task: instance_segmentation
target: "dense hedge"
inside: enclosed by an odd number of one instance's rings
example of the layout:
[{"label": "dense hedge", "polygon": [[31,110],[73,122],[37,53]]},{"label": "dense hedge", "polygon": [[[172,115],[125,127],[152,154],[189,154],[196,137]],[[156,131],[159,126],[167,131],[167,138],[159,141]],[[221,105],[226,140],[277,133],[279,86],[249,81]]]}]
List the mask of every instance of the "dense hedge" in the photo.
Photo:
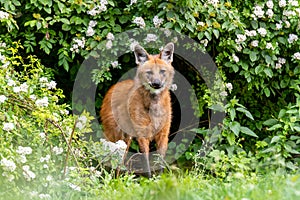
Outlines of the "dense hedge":
[{"label": "dense hedge", "polygon": [[[290,169],[295,170],[299,168],[300,142],[300,41],[299,37],[300,29],[300,9],[299,2],[294,0],[266,1],[234,1],[212,0],[204,1],[182,0],[159,1],[109,0],[88,1],[72,0],[50,0],[10,1],[0,0],[0,44],[1,52],[0,57],[2,68],[11,64],[18,70],[27,70],[26,65],[22,62],[18,64],[6,62],[4,55],[8,58],[15,55],[13,51],[15,42],[19,42],[24,49],[19,48],[19,56],[36,55],[49,70],[48,74],[54,74],[59,87],[63,88],[64,93],[68,96],[72,89],[73,81],[82,62],[94,48],[101,47],[103,41],[106,49],[113,49],[115,35],[134,28],[167,28],[188,36],[199,42],[202,49],[209,53],[214,60],[222,76],[227,92],[222,95],[227,97],[227,103],[224,107],[227,114],[222,126],[222,132],[214,151],[205,158],[198,156],[197,151],[201,145],[201,140],[196,141],[185,155],[185,159],[189,159],[196,154],[195,161],[209,163],[204,168],[218,175],[225,176],[229,170],[240,171],[254,170],[258,166]],[[2,105],[8,97],[0,96],[2,134],[6,134],[11,119],[4,114],[9,108]],[[210,91],[200,85],[196,90],[201,88],[203,96],[199,98],[200,105],[206,108],[210,106]],[[103,82],[112,77],[108,71],[102,77],[97,76],[101,81],[100,88],[108,87],[111,82]],[[125,62],[109,64],[108,68],[127,66]],[[200,138],[204,138],[207,133],[202,129],[197,131]],[[20,82],[31,81],[40,84],[37,80],[24,79]],[[8,155],[1,152],[0,159],[4,159]],[[14,97],[15,91],[6,90]],[[31,102],[30,97],[21,100]],[[9,112],[23,112],[16,110],[9,110]],[[255,166],[245,167],[254,162]],[[1,79],[4,85],[8,83]],[[36,123],[40,126],[39,119]],[[18,135],[18,130],[13,133]]]}]

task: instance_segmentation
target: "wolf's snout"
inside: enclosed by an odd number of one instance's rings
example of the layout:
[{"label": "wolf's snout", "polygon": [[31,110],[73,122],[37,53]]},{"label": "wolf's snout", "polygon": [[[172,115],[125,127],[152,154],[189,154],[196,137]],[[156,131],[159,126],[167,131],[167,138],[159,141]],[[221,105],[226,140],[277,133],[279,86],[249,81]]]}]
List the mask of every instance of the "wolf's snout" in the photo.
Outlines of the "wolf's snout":
[{"label": "wolf's snout", "polygon": [[154,81],[150,83],[152,84],[150,84],[152,88],[156,89],[160,89],[162,86],[162,82],[158,79],[154,79],[156,80],[152,80]]}]

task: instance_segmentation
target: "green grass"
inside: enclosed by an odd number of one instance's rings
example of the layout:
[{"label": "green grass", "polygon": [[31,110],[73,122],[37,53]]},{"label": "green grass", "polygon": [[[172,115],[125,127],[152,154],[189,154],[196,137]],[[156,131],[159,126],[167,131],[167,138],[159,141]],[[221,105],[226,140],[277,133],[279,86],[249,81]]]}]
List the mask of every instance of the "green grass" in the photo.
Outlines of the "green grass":
[{"label": "green grass", "polygon": [[113,180],[103,188],[99,195],[100,199],[127,199],[172,200],[217,199],[242,199],[265,200],[300,199],[300,175],[290,175],[286,176],[278,175],[255,176],[250,178],[235,178],[226,181],[214,178],[208,179],[195,175],[191,174],[189,175],[181,175],[177,176],[173,175],[164,175],[158,178],[150,179],[151,180],[143,179],[139,181],[128,180],[127,178]]},{"label": "green grass", "polygon": [[[115,179],[108,175],[100,181],[96,181],[94,185],[90,185],[86,192],[83,184],[81,187],[83,189],[79,192],[67,187],[58,185],[56,189],[52,188],[45,192],[51,195],[50,199],[72,199],[123,200],[199,200],[209,200],[214,199],[218,200],[222,199],[227,200],[231,199],[236,200],[296,200],[300,199],[300,174],[286,175],[275,174],[271,173],[267,175],[257,175],[253,174],[251,177],[245,178],[233,175],[224,180],[216,178],[204,178],[203,176],[193,172],[178,175],[166,173],[160,176],[149,179],[143,178],[138,179],[128,175]],[[11,199],[28,199],[29,195],[19,194],[14,194],[2,191],[0,194],[0,199]],[[32,197],[29,199],[40,199],[37,195],[36,198]]]}]

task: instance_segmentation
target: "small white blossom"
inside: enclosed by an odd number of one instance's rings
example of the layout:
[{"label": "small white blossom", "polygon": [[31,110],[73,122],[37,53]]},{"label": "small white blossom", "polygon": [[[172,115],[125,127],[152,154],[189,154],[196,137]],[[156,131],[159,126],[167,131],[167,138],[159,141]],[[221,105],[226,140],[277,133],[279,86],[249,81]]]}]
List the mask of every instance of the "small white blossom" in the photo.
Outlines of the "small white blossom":
[{"label": "small white blossom", "polygon": [[252,37],[257,35],[257,32],[254,30],[248,31],[250,30],[246,30],[245,33],[246,36]]},{"label": "small white blossom", "polygon": [[52,181],[53,179],[54,178],[50,175],[49,174],[46,178],[46,181]]},{"label": "small white blossom", "polygon": [[205,48],[208,44],[208,39],[204,39],[199,42],[204,45]]},{"label": "small white blossom", "polygon": [[268,42],[267,44],[266,42],[266,49],[269,49],[274,50],[275,49],[272,44]]},{"label": "small white blossom", "polygon": [[271,9],[274,7],[274,4],[272,0],[268,0],[266,3],[266,6]]},{"label": "small white blossom", "polygon": [[49,154],[44,157],[42,157],[40,158],[40,162],[48,162],[50,160],[51,156]]},{"label": "small white blossom", "polygon": [[258,40],[254,40],[250,43],[252,47],[258,47],[259,41]]},{"label": "small white blossom", "polygon": [[30,181],[36,177],[35,173],[30,170],[28,165],[24,165],[22,169],[23,169],[23,174],[26,180],[29,181]]},{"label": "small white blossom", "polygon": [[242,49],[242,46],[241,45],[237,45],[236,48],[239,53]]},{"label": "small white blossom", "polygon": [[50,81],[50,82],[46,84],[47,88],[50,90],[51,89],[55,89],[57,84],[55,81]]},{"label": "small white blossom", "polygon": [[115,39],[114,35],[110,32],[109,32],[106,37],[108,40],[114,40]]},{"label": "small white blossom", "polygon": [[153,21],[153,23],[155,27],[159,27],[163,22],[164,20],[163,19],[158,17],[159,16],[154,16]]},{"label": "small white blossom", "polygon": [[219,0],[207,0],[207,3],[213,5],[213,6],[217,6],[219,2]]},{"label": "small white blossom", "polygon": [[285,28],[290,28],[290,24],[291,25],[289,21],[288,20],[284,20],[285,26]]},{"label": "small white blossom", "polygon": [[0,61],[3,62],[7,59],[6,58],[5,56],[1,54],[1,51],[0,53]]},{"label": "small white blossom", "polygon": [[149,42],[154,41],[154,42],[159,38],[154,34],[147,34],[147,36],[144,40],[147,42]]},{"label": "small white blossom", "polygon": [[19,154],[24,155],[28,155],[32,153],[32,149],[33,148],[29,147],[18,146],[18,149],[15,151]]},{"label": "small white blossom", "polygon": [[239,58],[234,54],[232,56],[233,60],[237,63],[239,62]]},{"label": "small white blossom", "polygon": [[16,85],[15,81],[14,81],[11,79],[9,79],[7,85],[10,86],[15,86]]},{"label": "small white blossom", "polygon": [[262,8],[262,7],[257,5],[257,6],[254,7],[254,11],[253,12],[255,15],[256,16],[259,18],[263,18],[264,16],[264,12]]},{"label": "small white blossom", "polygon": [[77,129],[82,130],[84,128],[84,124],[83,123],[79,121],[79,122],[76,123],[76,128],[79,128]]},{"label": "small white blossom", "polygon": [[245,41],[246,40],[246,36],[242,34],[237,34],[237,39],[234,41],[239,44]]},{"label": "small white blossom", "polygon": [[260,28],[256,31],[263,37],[265,37],[267,34],[267,30],[264,28]]},{"label": "small white blossom", "polygon": [[51,199],[51,196],[48,194],[44,194],[42,193],[38,195],[40,199]]},{"label": "small white blossom", "polygon": [[135,46],[139,44],[140,43],[133,39],[128,40],[130,41],[130,50],[133,51],[134,51]]},{"label": "small white blossom", "polygon": [[97,21],[92,20],[90,21],[88,26],[91,27],[95,27],[97,25]]},{"label": "small white blossom", "polygon": [[280,23],[276,23],[276,30],[278,30],[282,29],[283,25],[282,27],[282,21],[278,22]]},{"label": "small white blossom", "polygon": [[137,17],[133,20],[133,24],[134,23],[141,28],[145,28],[146,25],[144,19],[141,17]]},{"label": "small white blossom", "polygon": [[136,4],[137,2],[137,0],[131,0],[130,3],[130,5]]},{"label": "small white blossom", "polygon": [[73,190],[77,191],[81,191],[81,190],[80,186],[70,183],[69,185]]},{"label": "small white blossom", "polygon": [[118,61],[113,61],[111,64],[113,68],[115,68],[119,65]]},{"label": "small white blossom", "polygon": [[298,36],[294,34],[289,34],[288,41],[290,44],[293,43],[298,40]]},{"label": "small white blossom", "polygon": [[121,149],[126,149],[127,147],[126,143],[122,140],[118,140],[116,143],[117,147]]},{"label": "small white blossom", "polygon": [[286,63],[286,59],[284,58],[278,58],[278,62],[281,64],[285,64]]},{"label": "small white blossom", "polygon": [[275,69],[280,69],[282,66],[282,64],[278,63],[275,64]]},{"label": "small white blossom", "polygon": [[268,18],[272,18],[274,14],[273,10],[271,9],[268,9],[266,12],[266,16],[267,14]]},{"label": "small white blossom", "polygon": [[290,0],[288,1],[289,5],[293,6],[297,6],[295,7],[299,6],[299,4],[297,0]]},{"label": "small white blossom", "polygon": [[13,88],[13,92],[15,93],[19,93],[21,90],[22,89],[18,86],[14,87]]},{"label": "small white blossom", "polygon": [[39,81],[42,83],[47,83],[48,81],[47,77],[42,77],[38,79],[40,80]]},{"label": "small white blossom", "polygon": [[36,100],[36,96],[33,94],[28,97],[32,100]]},{"label": "small white blossom", "polygon": [[109,3],[105,0],[100,0],[100,5],[95,6],[92,10],[88,11],[87,10],[87,14],[94,16],[101,13],[102,12],[106,11],[107,10],[107,6],[105,6]]},{"label": "small white blossom", "polygon": [[106,48],[109,49],[111,49],[113,44],[112,45],[112,41],[110,40],[108,40],[106,44]]},{"label": "small white blossom", "polygon": [[4,103],[6,101],[7,97],[4,95],[0,95],[0,103]]},{"label": "small white blossom", "polygon": [[2,173],[2,176],[6,177],[9,182],[11,182],[15,179],[14,175],[5,171]]},{"label": "small white blossom", "polygon": [[94,35],[95,33],[95,32],[93,28],[89,26],[86,32],[86,36],[90,37]]},{"label": "small white blossom", "polygon": [[6,160],[8,159],[4,158],[0,161],[0,165],[4,167],[2,168],[7,171],[13,172],[16,168],[16,167],[15,163],[11,160]]},{"label": "small white blossom", "polygon": [[4,123],[3,126],[3,130],[8,131],[9,131],[13,130],[15,126],[14,125],[13,123],[9,122],[8,123]]},{"label": "small white blossom", "polygon": [[23,82],[20,86],[20,91],[24,92],[28,92],[28,89],[29,87],[26,82],[24,84]]},{"label": "small white blossom", "polygon": [[43,107],[47,107],[49,103],[48,101],[48,97],[44,97],[41,99],[36,100],[35,104],[38,106]]},{"label": "small white blossom", "polygon": [[1,11],[0,12],[0,20],[4,19],[8,19],[9,18],[9,14],[7,12]]},{"label": "small white blossom", "polygon": [[285,7],[286,5],[286,0],[280,0],[279,3],[279,7]]},{"label": "small white blossom", "polygon": [[56,147],[53,147],[52,151],[57,155],[64,153],[63,152],[63,148],[61,147],[54,146]]},{"label": "small white blossom", "polygon": [[297,52],[293,54],[293,58],[297,60],[300,60],[300,52]]},{"label": "small white blossom", "polygon": [[165,36],[168,37],[172,35],[170,34],[172,34],[170,30],[166,29],[164,31]]},{"label": "small white blossom", "polygon": [[27,161],[27,159],[25,155],[20,155],[20,162],[22,163],[26,163]]},{"label": "small white blossom", "polygon": [[219,94],[224,97],[228,96],[228,93],[225,91],[223,91]]}]

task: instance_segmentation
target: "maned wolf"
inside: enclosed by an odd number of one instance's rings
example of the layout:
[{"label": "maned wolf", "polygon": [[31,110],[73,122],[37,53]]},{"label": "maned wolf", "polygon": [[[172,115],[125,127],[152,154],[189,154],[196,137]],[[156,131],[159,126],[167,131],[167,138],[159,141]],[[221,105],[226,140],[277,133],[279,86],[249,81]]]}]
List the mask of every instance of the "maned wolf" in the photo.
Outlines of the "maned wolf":
[{"label": "maned wolf", "polygon": [[173,59],[174,43],[168,43],[158,55],[149,55],[144,48],[139,45],[135,46],[134,51],[136,63],[138,65],[136,74],[134,80],[127,80],[119,82],[111,87],[104,98],[100,113],[102,123],[105,137],[109,140],[113,142],[123,139],[126,143],[135,137],[143,154],[145,159],[144,167],[146,171],[146,176],[151,177],[151,172],[149,162],[149,145],[152,140],[155,140],[158,153],[163,157],[165,156],[168,144],[168,137],[170,129],[172,111],[170,94],[169,89],[172,84],[174,73],[174,69],[171,64]]}]

